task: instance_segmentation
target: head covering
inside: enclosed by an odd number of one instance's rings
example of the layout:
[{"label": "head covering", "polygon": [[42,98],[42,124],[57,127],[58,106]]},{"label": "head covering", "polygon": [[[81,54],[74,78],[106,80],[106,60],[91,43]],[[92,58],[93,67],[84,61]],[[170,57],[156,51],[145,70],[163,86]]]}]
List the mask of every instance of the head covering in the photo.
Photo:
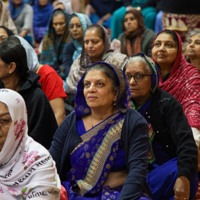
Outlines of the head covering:
[{"label": "head covering", "polygon": [[13,0],[9,0],[9,5],[8,6],[10,13],[11,16],[14,21],[18,16],[19,16],[23,9],[25,4],[24,0],[22,0],[22,3],[18,6],[20,7],[16,7],[14,3],[13,4]]},{"label": "head covering", "polygon": [[131,32],[126,31],[126,29],[124,24],[124,20],[123,18],[122,26],[123,27],[121,27],[124,32],[121,43],[121,52],[126,54],[129,56],[133,56],[131,55],[136,54],[140,52],[141,52],[141,46],[143,39],[143,37],[142,37],[145,30],[144,22],[144,18],[141,12],[135,9],[133,10],[127,11],[124,16],[125,18],[125,15],[131,13],[136,19],[138,23],[138,27],[135,31]]},{"label": "head covering", "polygon": [[[128,106],[128,104],[131,94],[129,88],[128,83],[122,70],[118,67],[114,65],[112,65],[102,61],[95,63],[88,67],[91,68],[99,64],[104,64],[106,65],[114,71],[118,79],[119,83],[118,93],[117,98],[116,107],[119,111],[124,112]],[[91,111],[89,106],[87,104],[83,93],[84,87],[84,83],[83,83],[85,75],[87,72],[86,70],[86,72],[82,77],[78,84],[77,88],[77,92],[75,98],[75,110],[77,118],[90,114]]]},{"label": "head covering", "polygon": [[[72,20],[73,16],[77,16],[79,19],[82,25],[83,33],[82,39],[83,38],[84,38],[84,35],[87,28],[92,24],[89,18],[86,14],[79,13],[76,13],[72,14],[71,18]],[[74,39],[71,35],[70,33],[71,39],[76,49],[74,53],[72,59],[73,57],[73,61],[81,54],[82,50],[82,43],[79,42],[81,41]],[[83,39],[81,40],[82,42],[83,40]]]},{"label": "head covering", "polygon": [[[60,182],[55,168],[55,163],[47,150],[43,146],[36,142],[30,137],[27,134],[28,130],[27,123],[27,112],[25,103],[23,99],[20,94],[12,90],[6,89],[0,89],[0,102],[5,104],[8,108],[8,110],[12,120],[7,136],[6,140],[2,149],[0,152],[0,186],[3,199],[15,200],[19,198],[24,200],[29,195],[41,192],[47,193],[47,198],[55,193],[55,199],[59,197]],[[53,191],[52,193],[48,193],[48,191]]]},{"label": "head covering", "polygon": [[[104,42],[104,47],[101,58],[103,57],[106,52],[108,52],[108,51],[110,48],[110,36],[107,30],[107,29],[100,25],[97,24],[93,25],[89,26],[87,29],[91,28],[91,26],[92,26],[92,29],[98,29],[98,28],[102,29],[102,30],[104,33],[104,38],[102,38]],[[91,58],[90,58],[86,52],[85,48],[84,50],[84,45],[83,47],[80,59],[80,65],[85,68],[86,68],[92,64]]]},{"label": "head covering", "polygon": [[56,4],[56,5],[61,4],[63,4],[65,8],[65,11],[70,14],[73,14],[73,12],[71,4],[71,0],[58,0]]},{"label": "head covering", "polygon": [[14,36],[17,37],[19,39],[21,44],[24,48],[26,52],[27,61],[28,67],[30,71],[36,72],[39,65],[39,63],[37,55],[35,51],[32,47],[25,39],[20,36]]},{"label": "head covering", "polygon": [[[59,68],[62,63],[63,57],[63,50],[65,46],[70,40],[69,34],[68,31],[68,26],[69,14],[68,14],[61,9],[57,9],[53,11],[49,25],[48,31],[44,37],[43,39],[42,50],[41,55],[40,53],[40,58],[39,60],[40,64],[47,64],[54,68],[58,73],[60,73],[60,69]],[[65,16],[66,22],[66,26],[63,34],[59,37],[57,37],[53,27],[53,20],[55,12],[59,12],[63,14]]]},{"label": "head covering", "polygon": [[33,20],[33,26],[40,27],[48,27],[49,22],[54,8],[53,7],[50,0],[48,0],[48,2],[46,6],[41,7],[39,3],[39,0],[35,0],[35,2],[33,8],[34,13]]},{"label": "head covering", "polygon": [[[178,52],[177,56],[175,60],[172,64],[172,66],[170,74],[167,80],[165,81],[162,80],[162,77],[160,77],[159,87],[172,95],[181,103],[184,113],[185,113],[189,123],[191,127],[195,127],[199,129],[200,129],[200,94],[199,90],[200,86],[200,71],[195,67],[189,63],[187,63],[185,58],[182,54],[182,44],[180,36],[174,31],[170,32],[174,32],[177,38],[178,44]],[[164,30],[160,32],[159,32],[155,38],[153,45],[158,35],[170,30]],[[156,63],[158,66],[159,67],[159,63]]]},{"label": "head covering", "polygon": [[145,53],[138,53],[138,54],[131,57],[134,57],[139,56],[144,58],[151,68],[152,70],[152,84],[151,89],[152,87],[152,92],[153,94],[158,86],[159,82],[159,77],[160,77],[157,65],[156,65],[152,59],[144,54]]}]

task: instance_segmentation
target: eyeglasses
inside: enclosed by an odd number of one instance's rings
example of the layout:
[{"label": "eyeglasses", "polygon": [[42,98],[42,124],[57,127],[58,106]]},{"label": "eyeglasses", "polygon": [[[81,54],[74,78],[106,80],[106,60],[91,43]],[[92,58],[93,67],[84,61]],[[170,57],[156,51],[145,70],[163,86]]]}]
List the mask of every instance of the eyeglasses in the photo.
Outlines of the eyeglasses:
[{"label": "eyeglasses", "polygon": [[153,76],[150,74],[145,74],[137,73],[133,75],[129,74],[126,75],[127,81],[130,82],[132,78],[137,82],[142,81],[143,80],[145,76]]}]

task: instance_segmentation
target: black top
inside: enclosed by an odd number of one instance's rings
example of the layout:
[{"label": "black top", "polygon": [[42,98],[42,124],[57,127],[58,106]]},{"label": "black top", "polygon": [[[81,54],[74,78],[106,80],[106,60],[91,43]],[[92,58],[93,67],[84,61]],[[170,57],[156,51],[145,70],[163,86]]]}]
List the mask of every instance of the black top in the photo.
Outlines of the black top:
[{"label": "black top", "polygon": [[[38,81],[40,77],[39,75],[35,73],[30,71],[27,79],[18,92],[21,94],[25,101],[27,109],[28,115],[28,135],[48,149],[49,149],[54,134],[58,126],[55,117],[54,113],[48,100],[45,94],[41,89],[40,86],[41,86],[39,82]],[[1,82],[1,87],[3,87],[3,85]]]},{"label": "black top", "polygon": [[197,148],[193,136],[191,128],[183,111],[181,105],[173,96],[158,88],[152,97],[152,101],[145,114],[145,118],[149,121],[153,128],[156,134],[153,143],[153,147],[155,141],[161,144],[171,158],[178,157],[177,166],[178,164],[178,176],[186,176],[190,180],[193,175],[197,172],[197,161],[198,163]]},{"label": "black top", "polygon": [[186,0],[160,0],[161,11],[162,10],[166,12],[178,14],[200,14],[200,0],[190,0],[192,1]]}]

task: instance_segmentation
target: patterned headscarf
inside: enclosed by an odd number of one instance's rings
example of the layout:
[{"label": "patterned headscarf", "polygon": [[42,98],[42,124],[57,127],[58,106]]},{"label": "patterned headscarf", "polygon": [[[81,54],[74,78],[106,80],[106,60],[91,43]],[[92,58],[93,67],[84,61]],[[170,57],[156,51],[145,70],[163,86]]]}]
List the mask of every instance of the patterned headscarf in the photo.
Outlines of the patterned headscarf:
[{"label": "patterned headscarf", "polygon": [[[71,19],[75,16],[77,16],[79,19],[82,25],[83,33],[83,37],[84,39],[84,35],[87,28],[92,24],[88,16],[84,14],[80,13],[73,13],[71,17]],[[80,40],[74,39],[73,38],[71,35],[70,33],[71,39],[76,49],[73,55],[73,61],[81,54],[82,50],[82,43],[81,45]]]},{"label": "patterned headscarf", "polygon": [[[107,30],[107,29],[102,26],[97,24],[92,24],[94,25],[89,26],[86,31],[89,29],[102,29],[102,30],[104,33],[104,38],[102,38],[104,42],[104,47],[100,60],[102,60],[101,58],[103,57],[105,53],[107,53],[110,48],[110,36]],[[83,44],[83,48],[80,59],[80,63],[81,67],[86,68],[92,64],[91,58],[90,58],[86,52],[85,48],[84,50],[84,46]]]},{"label": "patterned headscarf", "polygon": [[[117,98],[116,107],[119,111],[124,112],[128,106],[131,94],[129,88],[128,83],[122,70],[117,66],[111,65],[105,62],[101,61],[99,62],[97,62],[91,65],[88,69],[90,69],[95,66],[99,64],[103,64],[107,66],[112,69],[115,73],[118,79],[119,83],[118,93]],[[84,74],[79,82],[77,87],[77,91],[75,99],[75,109],[76,115],[77,117],[81,117],[90,113],[91,111],[89,107],[86,102],[83,91],[84,89],[84,83],[83,83],[85,75],[86,75],[87,72],[87,70],[85,74]]]},{"label": "patterned headscarf", "polygon": [[0,152],[0,187],[1,199],[7,199],[11,200],[22,199],[26,199],[29,195],[29,198],[35,194],[40,194],[44,193],[47,195],[40,197],[43,199],[49,199],[53,194],[53,198],[57,200],[59,199],[60,181],[56,171],[55,163],[47,150],[40,144],[36,142],[27,134],[28,130],[27,121],[27,112],[25,103],[21,95],[13,90],[5,89],[0,89],[0,102],[5,104],[7,107],[12,120],[10,126],[5,142],[1,151]]}]

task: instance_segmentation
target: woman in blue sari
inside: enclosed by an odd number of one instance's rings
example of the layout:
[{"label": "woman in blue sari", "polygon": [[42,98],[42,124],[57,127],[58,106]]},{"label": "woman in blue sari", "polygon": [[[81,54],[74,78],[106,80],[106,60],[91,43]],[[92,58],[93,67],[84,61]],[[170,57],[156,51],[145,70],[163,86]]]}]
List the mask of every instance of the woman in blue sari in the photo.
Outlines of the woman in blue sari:
[{"label": "woman in blue sari", "polygon": [[[126,199],[136,200],[141,199],[150,199],[147,195],[149,192],[146,182],[146,177],[148,158],[149,141],[148,138],[148,127],[142,116],[132,109],[127,107],[129,99],[130,93],[127,82],[121,69],[104,62],[98,62],[91,65],[84,74],[77,87],[77,91],[75,100],[76,104],[75,111],[68,115],[56,132],[50,150],[50,152],[56,162],[57,167],[62,183],[66,189],[68,194],[68,199],[73,200],[79,199],[84,200],[117,199],[119,200]],[[124,177],[120,174],[126,175],[128,173],[125,183],[120,181]]]},{"label": "woman in blue sari", "polygon": [[147,175],[147,182],[152,192],[154,200],[193,200],[196,194],[198,182],[197,173],[197,149],[190,126],[180,104],[173,96],[158,88],[157,88],[159,81],[159,74],[158,69],[152,60],[143,54],[141,53],[130,58],[125,69],[125,74],[129,83],[131,94],[130,106],[139,112],[147,121],[149,125],[149,136],[151,143],[151,150],[149,154],[149,171]]}]

